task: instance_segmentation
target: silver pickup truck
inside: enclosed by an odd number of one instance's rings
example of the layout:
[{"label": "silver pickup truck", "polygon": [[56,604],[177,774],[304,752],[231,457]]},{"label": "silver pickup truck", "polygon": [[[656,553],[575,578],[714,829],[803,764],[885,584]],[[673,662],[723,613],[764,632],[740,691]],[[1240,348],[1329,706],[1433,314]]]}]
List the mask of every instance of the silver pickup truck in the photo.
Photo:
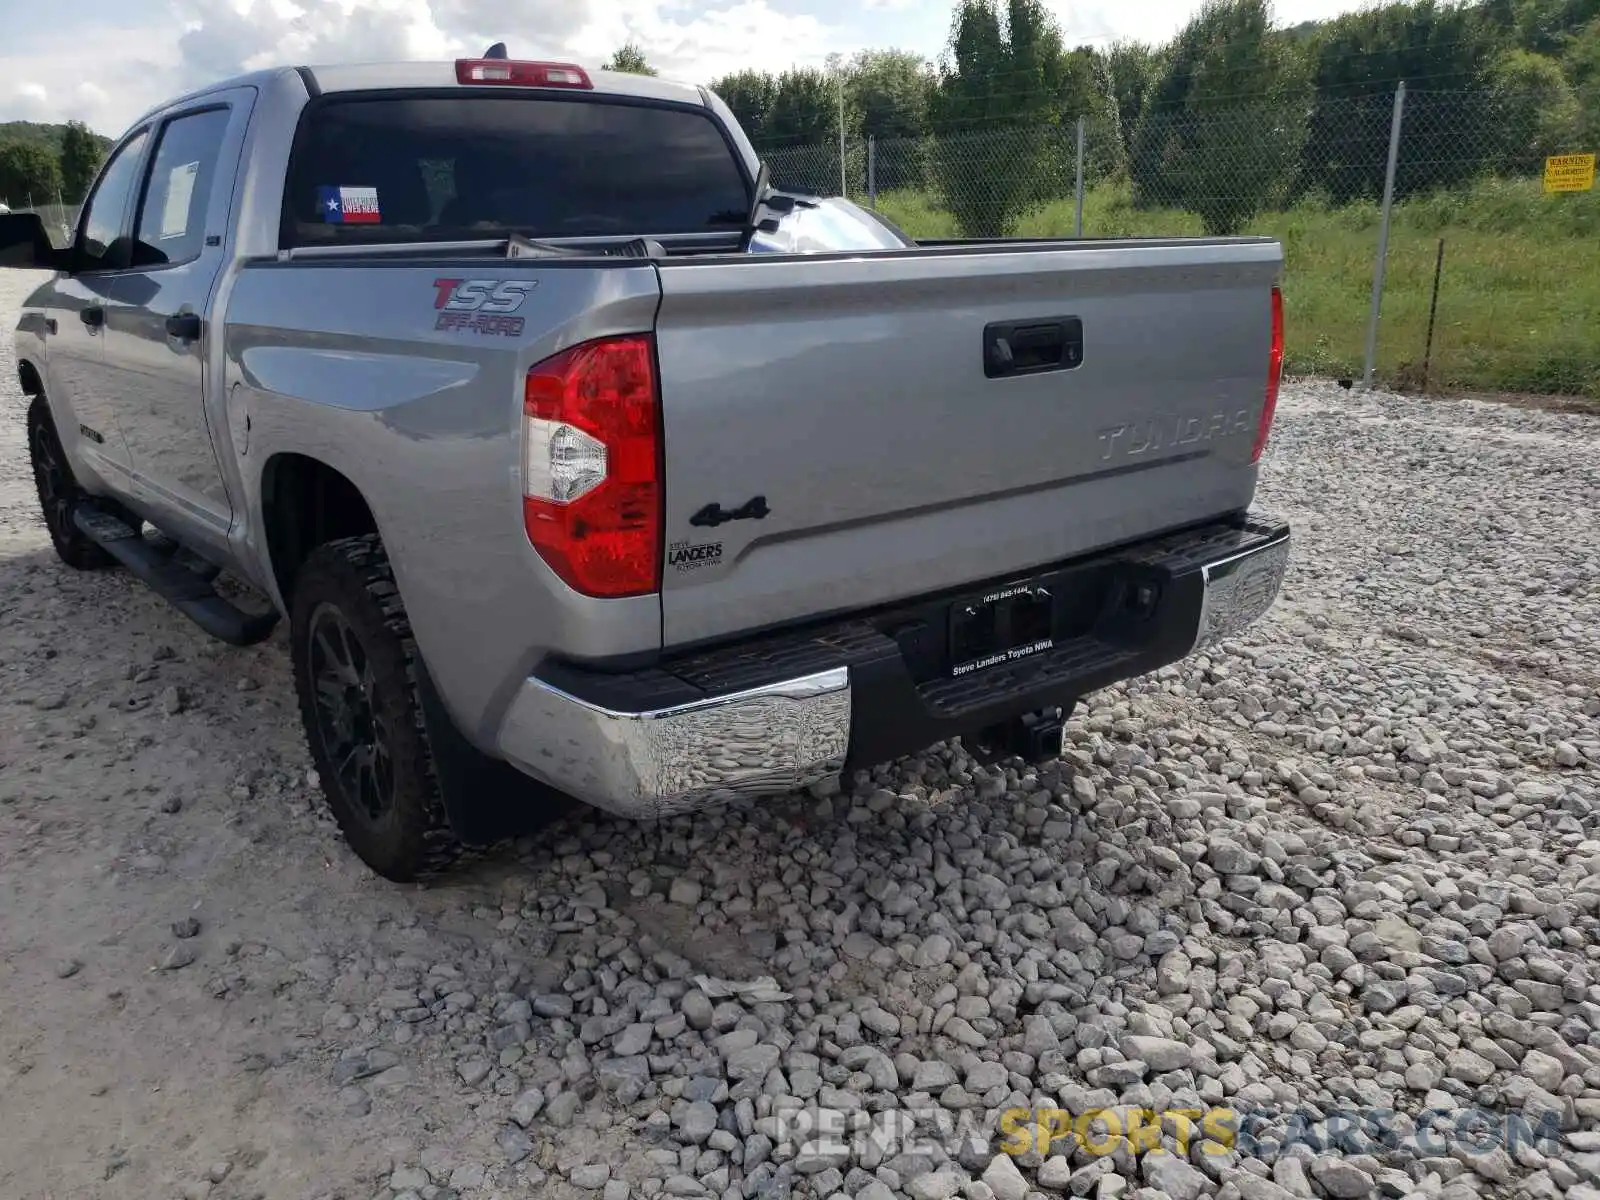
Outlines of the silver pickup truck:
[{"label": "silver pickup truck", "polygon": [[54,549],[76,569],[121,564],[215,637],[243,645],[268,637],[282,615],[309,747],[330,806],[355,853],[384,877],[414,879],[444,867],[459,846],[497,841],[561,796],[644,819],[822,783],[958,735],[984,756],[1058,754],[1063,716],[1086,692],[1175,661],[1242,628],[1270,607],[1288,563],[1289,528],[1250,510],[1278,387],[1282,349],[1279,243],[1264,239],[914,242],[855,206],[777,191],[726,105],[706,89],[503,56],[465,61],[265,70],[187,96],[145,116],[112,149],[65,249],[28,213],[0,217],[0,264],[52,272],[25,303],[16,338],[34,474]]}]

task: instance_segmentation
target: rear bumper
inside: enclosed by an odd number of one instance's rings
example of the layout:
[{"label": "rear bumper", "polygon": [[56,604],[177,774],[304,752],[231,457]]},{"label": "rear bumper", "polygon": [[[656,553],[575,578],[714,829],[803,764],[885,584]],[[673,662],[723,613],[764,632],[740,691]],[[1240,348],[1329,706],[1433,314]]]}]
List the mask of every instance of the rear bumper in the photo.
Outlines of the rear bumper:
[{"label": "rear bumper", "polygon": [[522,685],[499,732],[500,751],[520,769],[599,808],[624,816],[654,818],[698,810],[740,795],[762,795],[797,789],[1052,705],[1069,705],[1086,692],[1159,668],[1242,630],[1271,608],[1288,566],[1289,526],[1255,516],[1243,516],[1058,565],[1030,576],[1082,617],[1044,652],[958,676],[948,673],[944,615],[957,596],[949,595],[685,655],[644,671],[617,675],[552,663]]}]

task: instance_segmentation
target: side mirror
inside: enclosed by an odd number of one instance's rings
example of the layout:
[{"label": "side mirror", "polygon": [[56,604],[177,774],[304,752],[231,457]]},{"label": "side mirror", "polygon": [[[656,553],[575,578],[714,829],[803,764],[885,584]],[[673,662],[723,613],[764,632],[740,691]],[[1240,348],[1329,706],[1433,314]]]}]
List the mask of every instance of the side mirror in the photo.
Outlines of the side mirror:
[{"label": "side mirror", "polygon": [[66,269],[70,259],[70,251],[55,248],[51,242],[42,219],[37,213],[0,213],[0,267],[57,270]]}]

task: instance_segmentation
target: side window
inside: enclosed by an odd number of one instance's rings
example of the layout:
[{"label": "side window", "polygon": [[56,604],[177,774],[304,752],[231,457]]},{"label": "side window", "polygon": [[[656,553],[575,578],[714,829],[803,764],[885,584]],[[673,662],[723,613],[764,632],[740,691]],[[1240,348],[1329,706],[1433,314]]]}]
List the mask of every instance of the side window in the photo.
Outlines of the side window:
[{"label": "side window", "polygon": [[118,150],[105,169],[84,208],[76,251],[75,270],[82,272],[116,269],[127,265],[128,245],[123,235],[129,198],[137,183],[137,167],[148,133],[142,131]]},{"label": "side window", "polygon": [[227,109],[214,109],[173,118],[162,129],[141,202],[133,251],[133,265],[142,267],[180,264],[198,258],[204,242],[208,204],[230,115]]}]

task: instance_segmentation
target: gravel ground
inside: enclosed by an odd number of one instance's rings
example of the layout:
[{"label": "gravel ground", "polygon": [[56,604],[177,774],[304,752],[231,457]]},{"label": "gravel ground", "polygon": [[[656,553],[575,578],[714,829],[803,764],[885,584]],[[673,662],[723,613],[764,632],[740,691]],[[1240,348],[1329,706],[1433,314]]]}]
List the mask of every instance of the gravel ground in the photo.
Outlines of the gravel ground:
[{"label": "gravel ground", "polygon": [[[311,788],[281,636],[248,652],[215,646],[123,574],[75,574],[56,563],[36,516],[9,356],[4,358],[0,475],[0,1193],[8,1197],[678,1197],[1175,1197],[1600,1196],[1600,423],[1580,416],[1287,386],[1260,499],[1296,523],[1295,561],[1281,603],[1253,632],[1212,654],[1094,696],[1073,722],[1063,760],[1038,768],[980,767],[951,745],[890,765],[834,794],[780,797],[652,826],[583,817],[490,855],[430,891],[375,880],[343,848]],[[27,280],[10,272],[0,282],[0,324],[8,329]],[[1081,1143],[1064,1131],[1073,1116],[1103,1110]],[[1223,1109],[1242,1130],[1230,1149],[1211,1120]]]}]

